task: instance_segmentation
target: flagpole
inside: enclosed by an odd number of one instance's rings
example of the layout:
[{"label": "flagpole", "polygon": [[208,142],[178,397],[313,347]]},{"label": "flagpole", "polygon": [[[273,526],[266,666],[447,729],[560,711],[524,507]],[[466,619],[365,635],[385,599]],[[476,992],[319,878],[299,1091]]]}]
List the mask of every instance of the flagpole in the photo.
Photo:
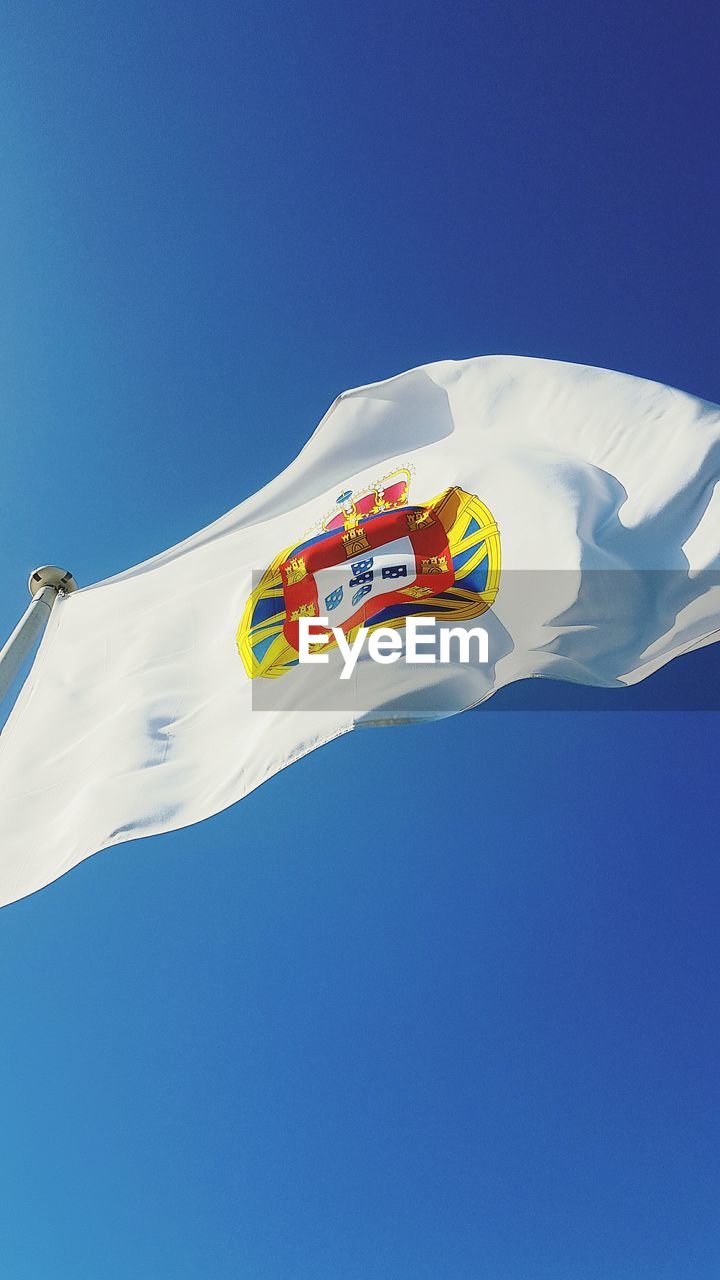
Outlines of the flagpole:
[{"label": "flagpole", "polygon": [[25,660],[44,632],[53,607],[59,595],[65,595],[77,589],[77,584],[71,573],[53,566],[41,566],[30,575],[28,586],[32,599],[25,612],[0,652],[0,701],[4,698]]}]

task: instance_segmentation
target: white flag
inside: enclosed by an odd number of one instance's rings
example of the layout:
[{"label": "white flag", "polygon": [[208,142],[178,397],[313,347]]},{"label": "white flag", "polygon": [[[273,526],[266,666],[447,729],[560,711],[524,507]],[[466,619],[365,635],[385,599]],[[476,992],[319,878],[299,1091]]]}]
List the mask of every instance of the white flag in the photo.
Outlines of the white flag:
[{"label": "white flag", "polygon": [[[665,386],[611,372],[558,362],[503,356],[433,364],[340,395],[294,463],[266,488],[200,533],[138,567],[59,599],[28,680],[0,738],[0,902],[7,903],[42,887],[96,851],[120,842],[185,826],[224,809],[308,751],[359,725],[448,714],[478,704],[510,681],[537,674],[599,685],[634,684],[680,653],[712,641],[720,629],[720,410]],[[488,661],[463,660],[408,662],[410,620],[437,618],[439,631],[485,629]],[[311,653],[327,662],[300,663],[301,628],[326,617],[325,642]],[[346,651],[361,633],[382,636],[385,661],[374,661],[366,643],[349,679]],[[431,638],[424,657],[439,656]]]}]

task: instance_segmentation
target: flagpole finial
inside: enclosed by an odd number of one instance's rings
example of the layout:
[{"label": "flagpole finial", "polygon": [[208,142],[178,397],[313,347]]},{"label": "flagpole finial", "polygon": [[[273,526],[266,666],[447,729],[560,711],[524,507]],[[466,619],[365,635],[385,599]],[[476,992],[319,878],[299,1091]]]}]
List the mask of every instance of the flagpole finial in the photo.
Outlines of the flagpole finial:
[{"label": "flagpole finial", "polygon": [[70,572],[54,566],[45,565],[34,570],[28,581],[28,587],[31,595],[35,597],[43,588],[50,587],[59,593],[68,594],[78,589],[78,584]]},{"label": "flagpole finial", "polygon": [[78,585],[70,572],[54,566],[40,566],[30,575],[28,586],[32,598],[24,614],[6,643],[0,647],[0,700],[4,697],[41,638],[53,608],[59,598],[78,589]]}]

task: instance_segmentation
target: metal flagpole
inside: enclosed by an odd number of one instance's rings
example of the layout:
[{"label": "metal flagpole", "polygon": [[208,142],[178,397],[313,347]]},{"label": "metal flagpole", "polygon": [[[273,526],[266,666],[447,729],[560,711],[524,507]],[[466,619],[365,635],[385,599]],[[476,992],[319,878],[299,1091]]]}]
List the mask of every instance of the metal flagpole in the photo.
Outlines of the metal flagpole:
[{"label": "metal flagpole", "polygon": [[71,573],[53,566],[41,566],[30,575],[28,585],[32,599],[24,614],[0,652],[0,701],[3,699],[29,653],[41,638],[58,595],[67,594],[77,589],[77,584]]}]

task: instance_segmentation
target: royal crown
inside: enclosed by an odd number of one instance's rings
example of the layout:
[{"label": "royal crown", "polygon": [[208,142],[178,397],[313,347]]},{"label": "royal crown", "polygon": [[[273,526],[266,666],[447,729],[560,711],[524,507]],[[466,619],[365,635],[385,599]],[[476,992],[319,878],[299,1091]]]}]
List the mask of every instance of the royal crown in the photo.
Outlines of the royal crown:
[{"label": "royal crown", "polygon": [[404,468],[396,471],[369,487],[354,494],[352,490],[346,490],[340,493],[336,500],[338,509],[323,522],[324,531],[354,530],[362,520],[372,516],[407,505],[410,483],[410,472]]}]

